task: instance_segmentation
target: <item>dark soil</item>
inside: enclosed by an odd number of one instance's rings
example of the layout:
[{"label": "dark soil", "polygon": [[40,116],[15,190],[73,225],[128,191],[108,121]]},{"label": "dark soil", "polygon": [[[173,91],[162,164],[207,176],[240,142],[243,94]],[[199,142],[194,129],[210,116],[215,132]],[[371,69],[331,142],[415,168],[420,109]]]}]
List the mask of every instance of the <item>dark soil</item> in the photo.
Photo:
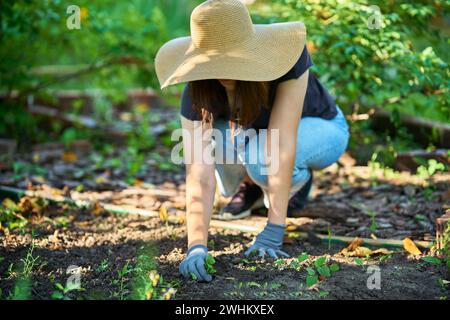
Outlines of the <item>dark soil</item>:
[{"label": "dark soil", "polygon": [[[363,265],[359,265],[354,258],[346,258],[337,254],[345,245],[322,243],[313,239],[295,239],[285,243],[285,249],[293,258],[281,261],[244,259],[243,252],[254,235],[237,231],[212,228],[209,246],[211,254],[216,258],[216,274],[212,283],[201,283],[182,279],[178,273],[178,266],[185,254],[186,240],[185,228],[181,220],[179,224],[162,222],[158,216],[152,218],[134,215],[116,215],[92,209],[80,209],[62,205],[49,205],[42,208],[41,212],[31,217],[27,227],[2,235],[0,239],[0,286],[3,298],[7,298],[11,293],[18,277],[18,270],[33,241],[33,256],[39,257],[31,274],[33,299],[50,299],[57,283],[65,283],[68,277],[66,270],[70,265],[81,266],[81,283],[85,291],[68,293],[69,298],[88,299],[117,299],[125,297],[133,290],[133,274],[127,274],[123,279],[124,286],[121,292],[118,272],[127,264],[134,266],[140,254],[147,254],[146,248],[152,247],[157,252],[148,254],[154,258],[159,272],[170,285],[177,288],[176,299],[441,299],[450,295],[450,291],[442,281],[450,279],[445,265],[434,265],[413,257],[399,247],[392,255],[362,259]],[[443,213],[449,184],[447,179],[437,177],[429,201],[424,197],[422,187],[414,183],[411,177],[396,178],[395,182],[379,179],[375,185],[362,178],[363,174],[355,168],[351,177],[340,172],[327,171],[317,175],[315,198],[303,212],[304,218],[297,218],[301,229],[325,234],[329,228],[333,235],[370,236],[401,239],[407,236],[417,240],[433,240],[434,230],[433,219]],[[180,214],[183,210],[183,185],[172,183],[163,186],[168,195],[156,196],[144,188],[132,188],[115,191],[90,192],[83,195],[92,199],[99,198],[113,203],[153,209],[171,204],[169,214]],[[306,286],[307,267],[316,257],[326,255],[329,263],[337,262],[341,268],[312,288]],[[381,289],[368,289],[367,282],[373,265],[380,267]],[[238,223],[260,226],[265,221],[264,211]],[[289,264],[302,252],[307,252],[311,257],[296,270]],[[374,218],[378,226],[370,228]],[[351,188],[346,182],[353,179]],[[374,217],[371,210],[378,212]],[[32,240],[31,229],[35,233]]]}]

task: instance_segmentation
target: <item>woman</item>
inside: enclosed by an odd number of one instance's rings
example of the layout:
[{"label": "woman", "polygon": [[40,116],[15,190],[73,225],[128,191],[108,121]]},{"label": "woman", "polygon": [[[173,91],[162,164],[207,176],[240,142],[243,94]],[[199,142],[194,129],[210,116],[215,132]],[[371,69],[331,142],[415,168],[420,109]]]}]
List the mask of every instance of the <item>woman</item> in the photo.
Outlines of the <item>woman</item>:
[{"label": "woman", "polygon": [[[193,275],[200,281],[211,281],[212,277],[205,271],[204,260],[207,255],[208,229],[213,207],[216,180],[223,196],[233,196],[231,202],[219,216],[225,220],[247,215],[261,200],[264,194],[264,203],[268,209],[268,221],[263,231],[257,236],[245,255],[256,251],[263,258],[267,255],[271,257],[288,256],[282,249],[286,217],[304,206],[312,181],[312,170],[325,168],[335,162],[345,150],[349,137],[347,123],[340,109],[315,76],[309,69],[313,64],[305,46],[306,29],[302,22],[291,22],[262,25],[253,24],[245,6],[239,0],[210,0],[204,2],[194,9],[191,16],[191,36],[173,39],[162,46],[158,52],[155,61],[156,70],[162,89],[169,85],[187,82],[182,97],[181,116],[186,172],[186,195],[188,246],[187,256],[180,265],[180,273],[186,277]],[[233,151],[234,163],[216,163],[191,158],[195,151],[208,151],[212,147]],[[198,129],[213,127],[223,134],[223,139],[216,139],[217,135],[198,133]],[[269,171],[261,169],[267,166],[269,155],[275,143],[277,160],[269,163]],[[266,129],[266,135],[251,129]],[[256,156],[257,161],[247,161],[249,156]],[[258,141],[256,149],[250,147],[254,141]]]}]

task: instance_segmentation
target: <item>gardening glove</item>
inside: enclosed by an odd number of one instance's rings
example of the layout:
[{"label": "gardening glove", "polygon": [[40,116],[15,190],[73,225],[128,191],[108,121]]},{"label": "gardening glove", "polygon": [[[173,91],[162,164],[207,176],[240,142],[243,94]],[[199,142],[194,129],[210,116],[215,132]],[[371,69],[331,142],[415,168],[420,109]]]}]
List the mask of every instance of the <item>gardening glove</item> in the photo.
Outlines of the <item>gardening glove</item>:
[{"label": "gardening glove", "polygon": [[186,258],[181,262],[179,269],[180,273],[186,278],[190,278],[192,273],[200,281],[204,281],[208,282],[212,280],[212,276],[206,271],[205,266],[205,258],[207,257],[208,251],[207,247],[203,245],[195,245],[188,250]]},{"label": "gardening glove", "polygon": [[285,227],[285,225],[281,225],[275,224],[268,222],[266,226],[262,232],[256,236],[255,240],[253,244],[244,254],[248,257],[253,251],[257,250],[260,258],[264,258],[267,253],[270,257],[275,258],[279,258],[280,256],[289,257],[288,254],[281,250],[283,242]]}]

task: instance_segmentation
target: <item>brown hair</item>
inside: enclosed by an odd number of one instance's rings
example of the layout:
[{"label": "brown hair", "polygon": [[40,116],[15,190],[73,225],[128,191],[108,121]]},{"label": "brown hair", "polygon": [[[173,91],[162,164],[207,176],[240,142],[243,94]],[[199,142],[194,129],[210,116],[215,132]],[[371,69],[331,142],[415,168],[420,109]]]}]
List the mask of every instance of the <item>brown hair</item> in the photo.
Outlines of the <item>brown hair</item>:
[{"label": "brown hair", "polygon": [[191,94],[193,107],[196,112],[202,116],[202,121],[212,125],[215,115],[223,114],[231,120],[230,126],[234,127],[233,121],[239,126],[245,127],[251,124],[257,118],[262,106],[268,109],[269,91],[269,82],[244,81],[236,80],[234,101],[232,106],[228,107],[228,100],[225,88],[221,85],[219,81],[215,79],[189,81],[189,89]]}]

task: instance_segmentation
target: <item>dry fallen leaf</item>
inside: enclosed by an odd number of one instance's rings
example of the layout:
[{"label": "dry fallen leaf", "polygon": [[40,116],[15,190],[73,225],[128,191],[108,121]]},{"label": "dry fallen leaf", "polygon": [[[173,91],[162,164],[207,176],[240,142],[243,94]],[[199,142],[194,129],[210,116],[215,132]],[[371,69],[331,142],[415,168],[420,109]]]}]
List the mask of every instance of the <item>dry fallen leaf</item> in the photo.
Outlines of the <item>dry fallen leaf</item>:
[{"label": "dry fallen leaf", "polygon": [[299,228],[295,225],[287,225],[286,228],[286,232],[295,231]]},{"label": "dry fallen leaf", "polygon": [[414,255],[421,255],[422,253],[417,247],[413,241],[409,238],[405,238],[403,241],[403,246],[405,250]]},{"label": "dry fallen leaf", "polygon": [[141,180],[136,178],[135,180],[134,178],[133,186],[137,187],[141,187],[144,183],[145,182]]},{"label": "dry fallen leaf", "polygon": [[3,207],[4,207],[11,210],[16,210],[18,209],[16,203],[12,200],[9,198],[5,198],[2,203]]},{"label": "dry fallen leaf", "polygon": [[18,204],[18,208],[22,213],[27,214],[38,214],[42,211],[43,207],[41,207],[38,203],[37,199],[33,198],[34,199],[27,197],[22,197],[19,202]]},{"label": "dry fallen leaf", "polygon": [[92,206],[91,212],[92,214],[98,216],[96,215],[100,215],[104,213],[105,211],[101,204],[99,202],[95,202]]},{"label": "dry fallen leaf", "polygon": [[384,248],[379,249],[375,250],[372,250],[369,248],[361,246],[363,244],[363,240],[360,238],[356,238],[349,244],[350,245],[342,250],[341,250],[340,254],[347,257],[363,257],[370,256],[378,254],[389,254],[393,253],[393,252]]},{"label": "dry fallen leaf", "polygon": [[77,157],[76,153],[68,151],[66,152],[64,152],[62,156],[62,160],[66,162],[73,162],[77,161]]},{"label": "dry fallen leaf", "polygon": [[162,222],[164,222],[168,221],[168,214],[167,210],[165,206],[161,206],[159,212],[159,216]]},{"label": "dry fallen leaf", "polygon": [[150,106],[146,103],[142,102],[136,105],[136,110],[143,113],[148,111],[150,108]]},{"label": "dry fallen leaf", "polygon": [[177,223],[183,225],[186,223],[186,219],[185,214],[178,214],[177,216],[178,220]]},{"label": "dry fallen leaf", "polygon": [[104,184],[108,181],[107,179],[104,175],[101,175],[97,177],[96,176],[95,183],[100,185],[102,184]]},{"label": "dry fallen leaf", "polygon": [[350,245],[346,248],[350,251],[354,251],[355,249],[363,244],[363,240],[361,238],[357,237],[350,243]]}]

